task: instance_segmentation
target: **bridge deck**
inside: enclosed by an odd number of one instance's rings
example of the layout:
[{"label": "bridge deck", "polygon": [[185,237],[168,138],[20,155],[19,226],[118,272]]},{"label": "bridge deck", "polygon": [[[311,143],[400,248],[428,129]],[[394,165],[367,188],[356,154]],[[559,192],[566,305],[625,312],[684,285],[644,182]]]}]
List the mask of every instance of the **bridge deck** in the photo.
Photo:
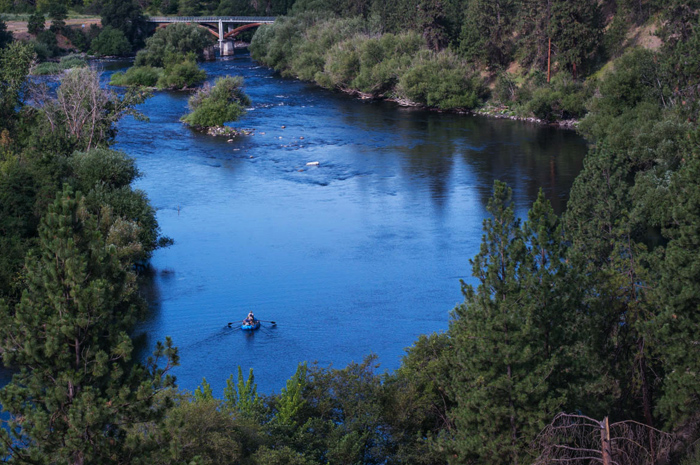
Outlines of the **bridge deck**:
[{"label": "bridge deck", "polygon": [[250,23],[264,23],[269,24],[275,21],[276,17],[266,17],[262,16],[258,17],[234,16],[203,16],[199,17],[195,16],[187,17],[176,17],[154,16],[145,18],[148,22],[159,23],[175,23],[179,22],[190,23],[217,23],[221,22],[226,23],[241,23],[245,24]]}]

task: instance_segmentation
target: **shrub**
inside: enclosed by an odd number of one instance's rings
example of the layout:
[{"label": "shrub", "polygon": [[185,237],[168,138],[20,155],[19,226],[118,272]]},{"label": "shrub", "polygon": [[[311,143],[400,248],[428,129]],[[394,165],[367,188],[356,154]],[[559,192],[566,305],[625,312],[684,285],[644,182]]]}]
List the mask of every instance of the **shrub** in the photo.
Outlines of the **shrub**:
[{"label": "shrub", "polygon": [[550,84],[546,84],[534,90],[530,99],[525,105],[526,109],[531,112],[538,118],[547,121],[555,121],[573,119],[579,118],[584,116],[586,112],[586,103],[589,98],[586,88],[580,83],[570,79],[566,73],[561,73],[553,78]]},{"label": "shrub", "polygon": [[250,99],[242,90],[243,78],[227,76],[217,79],[213,87],[206,85],[195,93],[189,100],[188,104],[191,112],[180,119],[184,122],[194,127],[206,127],[223,126],[226,122],[238,120],[245,112],[245,107],[250,105]]},{"label": "shrub", "polygon": [[74,186],[83,192],[88,192],[98,184],[112,188],[119,188],[127,186],[140,175],[133,159],[118,151],[100,148],[91,150],[87,152],[75,152],[69,160],[76,181]]},{"label": "shrub", "polygon": [[198,67],[192,55],[184,57],[183,61],[175,61],[167,65],[163,73],[158,80],[156,86],[162,89],[164,88],[183,89],[193,87],[203,82],[206,78],[206,72]]},{"label": "shrub", "polygon": [[376,94],[387,92],[394,88],[398,82],[400,77],[410,66],[415,55],[425,46],[425,42],[421,36],[414,32],[396,35],[392,34],[385,34],[379,38],[366,38],[359,48],[360,60],[360,71],[351,85],[361,91]]},{"label": "shrub", "polygon": [[470,109],[478,106],[486,91],[478,75],[470,71],[464,63],[457,59],[455,55],[448,51],[437,53],[425,51],[416,57],[410,68],[401,76],[396,91],[398,96],[417,103],[446,110],[459,108]]},{"label": "shrub", "polygon": [[95,55],[104,56],[121,56],[128,55],[131,51],[131,45],[122,31],[109,26],[105,26],[99,35],[92,41],[91,50]]},{"label": "shrub", "polygon": [[36,75],[50,75],[59,74],[62,70],[59,64],[54,62],[44,62],[39,64],[32,68],[31,74]]},{"label": "shrub", "polygon": [[163,68],[155,68],[148,66],[136,66],[128,69],[125,73],[117,72],[113,74],[110,81],[110,85],[117,86],[138,86],[155,87],[163,73]]},{"label": "shrub", "polygon": [[33,40],[29,42],[34,47],[34,52],[39,60],[44,60],[53,56],[52,51],[46,44]]},{"label": "shrub", "polygon": [[91,42],[87,34],[80,29],[67,28],[64,32],[65,36],[70,40],[73,47],[83,52],[89,51]]},{"label": "shrub", "polygon": [[81,55],[73,54],[62,57],[60,61],[60,65],[61,69],[69,69],[83,67],[87,67],[87,62]]},{"label": "shrub", "polygon": [[44,46],[44,50],[41,51],[46,53],[46,57],[52,57],[56,56],[60,54],[60,50],[58,46],[58,42],[56,36],[52,31],[48,30],[44,30],[38,34],[36,38],[37,42]]}]

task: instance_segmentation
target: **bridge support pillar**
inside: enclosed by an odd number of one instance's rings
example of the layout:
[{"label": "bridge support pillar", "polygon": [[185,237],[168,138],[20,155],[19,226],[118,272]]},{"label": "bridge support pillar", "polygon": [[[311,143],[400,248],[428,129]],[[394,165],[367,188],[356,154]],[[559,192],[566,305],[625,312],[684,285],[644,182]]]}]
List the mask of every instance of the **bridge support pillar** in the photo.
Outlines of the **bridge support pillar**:
[{"label": "bridge support pillar", "polygon": [[218,23],[219,39],[219,45],[220,55],[224,57],[224,28],[223,21],[219,19]]},{"label": "bridge support pillar", "polygon": [[225,40],[224,42],[223,40],[222,46],[220,49],[220,56],[232,56],[235,54],[234,41],[229,40]]}]

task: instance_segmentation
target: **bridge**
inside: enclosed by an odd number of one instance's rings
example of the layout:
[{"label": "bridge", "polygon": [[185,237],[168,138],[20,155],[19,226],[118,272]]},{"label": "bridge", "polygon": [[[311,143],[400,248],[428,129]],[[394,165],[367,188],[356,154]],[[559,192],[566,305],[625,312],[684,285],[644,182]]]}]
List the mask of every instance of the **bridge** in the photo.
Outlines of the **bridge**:
[{"label": "bridge", "polygon": [[[164,27],[171,23],[193,23],[204,27],[218,39],[220,52],[221,55],[229,55],[227,48],[224,44],[230,44],[232,39],[243,31],[265,24],[271,24],[275,22],[276,17],[256,16],[251,17],[241,16],[228,16],[224,17],[212,16],[169,17],[160,16],[162,17],[150,17],[146,18],[147,22],[157,24],[157,27]],[[237,27],[232,27],[232,25],[241,25]]]}]

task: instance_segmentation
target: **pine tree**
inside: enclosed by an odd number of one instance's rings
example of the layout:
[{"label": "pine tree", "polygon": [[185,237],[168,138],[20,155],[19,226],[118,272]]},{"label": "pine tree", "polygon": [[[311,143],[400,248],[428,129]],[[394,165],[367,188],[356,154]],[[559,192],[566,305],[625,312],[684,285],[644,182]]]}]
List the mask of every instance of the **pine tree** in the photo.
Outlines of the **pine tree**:
[{"label": "pine tree", "polygon": [[553,0],[521,0],[517,18],[518,24],[518,33],[519,51],[524,55],[523,60],[524,64],[534,66],[536,69],[545,70],[547,66],[549,33],[549,29],[551,17],[551,11]]},{"label": "pine tree", "polygon": [[454,349],[447,361],[451,374],[451,395],[456,406],[451,413],[455,427],[453,437],[442,445],[448,449],[450,463],[523,464],[530,443],[541,429],[566,403],[565,382],[556,383],[565,376],[558,370],[568,359],[566,353],[572,333],[567,331],[567,314],[577,302],[576,295],[565,275],[569,274],[562,258],[564,249],[559,221],[542,195],[532,208],[529,221],[523,228],[515,217],[511,199],[511,189],[497,181],[487,210],[494,216],[484,222],[485,235],[479,253],[472,262],[474,276],[479,280],[478,288],[462,283],[465,301],[454,310],[449,332]]},{"label": "pine tree", "polygon": [[[3,432],[8,450],[0,452],[4,458],[7,454],[11,463],[44,463],[48,458],[55,463],[124,463],[128,455],[138,451],[141,443],[138,435],[127,438],[129,429],[141,423],[158,419],[167,405],[156,401],[157,392],[173,384],[173,379],[164,373],[179,360],[170,340],[157,346],[154,359],[146,367],[132,360],[133,346],[128,335],[142,307],[135,286],[135,276],[117,259],[115,246],[105,241],[93,216],[88,213],[82,197],[65,188],[50,207],[40,226],[38,252],[29,255],[26,264],[26,288],[14,311],[5,307],[0,314],[0,341],[4,363],[19,369],[9,384],[0,391],[0,403],[10,417]],[[162,358],[167,359],[163,369],[156,367]]]},{"label": "pine tree", "polygon": [[45,27],[45,17],[43,13],[37,9],[36,9],[28,19],[27,28],[30,34],[36,35],[43,31]]},{"label": "pine tree", "polygon": [[572,241],[570,258],[582,264],[585,271],[580,282],[586,293],[586,328],[592,345],[602,366],[601,381],[609,383],[612,396],[607,403],[608,414],[616,414],[620,417],[638,419],[654,427],[654,415],[656,375],[661,375],[660,367],[654,367],[650,358],[646,322],[654,319],[655,310],[649,299],[648,288],[653,287],[655,273],[650,263],[651,257],[643,241],[648,224],[635,211],[636,204],[643,199],[635,191],[631,180],[641,177],[632,155],[623,151],[609,149],[605,143],[588,155],[582,172],[573,187],[566,218]]},{"label": "pine tree", "polygon": [[505,66],[511,59],[513,46],[512,41],[513,19],[515,11],[515,4],[513,0],[471,0],[465,12],[465,17],[460,40],[460,48],[462,52],[468,59],[479,60],[492,66]]},{"label": "pine tree", "polygon": [[597,2],[589,0],[552,0],[551,17],[549,25],[549,33],[552,38],[552,47],[560,64],[570,70],[576,79],[582,68],[593,56],[602,39],[603,23],[600,8]]},{"label": "pine tree", "polygon": [[668,208],[669,220],[663,234],[669,239],[660,268],[658,284],[654,290],[654,303],[659,310],[658,318],[648,323],[654,336],[655,352],[659,354],[666,368],[663,394],[659,401],[659,409],[674,426],[683,425],[690,420],[697,423],[697,414],[700,410],[700,384],[697,377],[700,372],[700,346],[697,341],[700,330],[700,263],[697,253],[700,248],[700,193],[697,188],[697,181],[700,177],[700,161],[695,153],[678,171],[673,177],[668,190]]}]

